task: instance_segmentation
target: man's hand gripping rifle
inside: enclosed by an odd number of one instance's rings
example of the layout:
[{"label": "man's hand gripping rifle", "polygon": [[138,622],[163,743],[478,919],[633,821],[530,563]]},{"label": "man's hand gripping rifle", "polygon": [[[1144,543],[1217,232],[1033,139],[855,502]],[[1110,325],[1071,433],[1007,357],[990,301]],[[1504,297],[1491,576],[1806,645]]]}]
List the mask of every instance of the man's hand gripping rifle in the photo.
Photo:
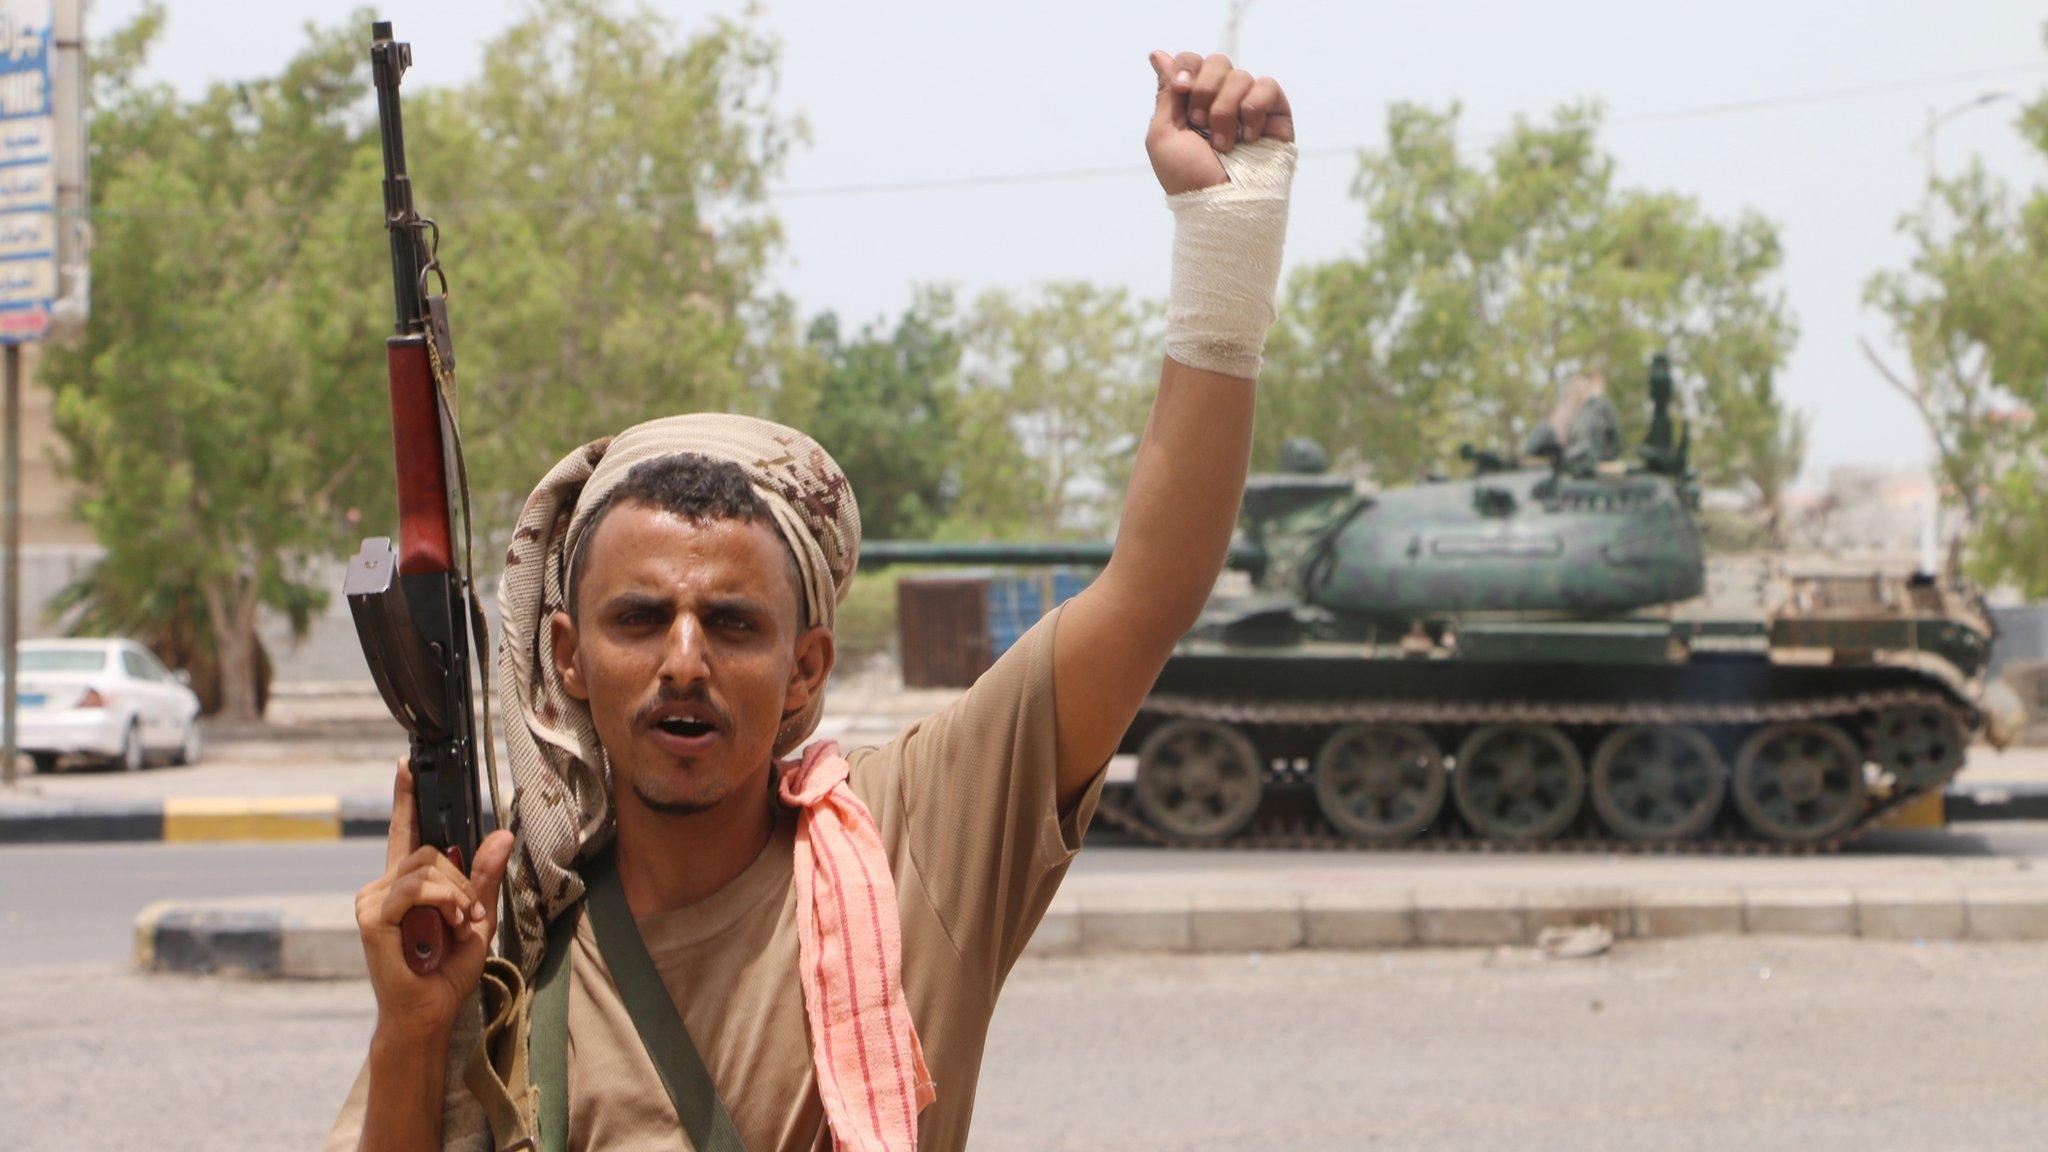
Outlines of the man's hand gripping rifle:
[{"label": "man's hand gripping rifle", "polygon": [[[488,651],[481,612],[472,592],[466,481],[454,413],[453,352],[447,321],[445,275],[436,257],[439,235],[435,222],[416,213],[406,162],[398,87],[410,61],[410,44],[393,41],[390,23],[374,24],[372,58],[384,157],[384,199],[396,303],[396,332],[386,342],[400,521],[396,550],[388,538],[368,539],[351,561],[344,589],[369,668],[392,714],[408,732],[420,843],[440,849],[467,874],[482,836],[476,720],[483,716],[483,755],[490,760],[488,668],[478,677],[485,690],[484,709],[475,708],[471,682],[475,653]],[[435,971],[448,950],[448,928],[435,908],[418,906],[400,924],[406,963],[418,974]],[[454,527],[460,522],[464,536],[459,551]]]}]

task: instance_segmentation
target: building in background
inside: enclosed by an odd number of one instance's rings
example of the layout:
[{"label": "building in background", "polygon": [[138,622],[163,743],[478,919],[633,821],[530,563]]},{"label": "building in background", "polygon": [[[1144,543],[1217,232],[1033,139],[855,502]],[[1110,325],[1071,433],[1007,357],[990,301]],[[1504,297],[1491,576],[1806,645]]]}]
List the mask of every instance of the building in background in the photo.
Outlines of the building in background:
[{"label": "building in background", "polygon": [[54,429],[52,393],[39,381],[43,346],[32,344],[24,348],[21,449],[21,635],[32,638],[56,635],[60,631],[46,613],[49,605],[61,590],[96,565],[102,553],[88,527],[75,516],[76,487],[64,477],[60,466],[62,446]]},{"label": "building in background", "polygon": [[1938,565],[1961,529],[1960,517],[1942,512],[1935,483],[1925,466],[1913,464],[1854,464],[1829,468],[1819,488],[1794,491],[1786,500],[1789,539],[1793,551],[1820,553],[1835,559],[1862,558],[1886,569],[1921,566],[1930,556]]}]

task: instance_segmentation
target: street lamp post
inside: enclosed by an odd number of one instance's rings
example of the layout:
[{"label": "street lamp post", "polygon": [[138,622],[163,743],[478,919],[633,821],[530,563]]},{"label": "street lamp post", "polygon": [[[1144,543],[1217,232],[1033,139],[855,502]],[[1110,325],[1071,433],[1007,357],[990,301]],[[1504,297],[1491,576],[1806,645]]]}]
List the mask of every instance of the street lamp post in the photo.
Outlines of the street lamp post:
[{"label": "street lamp post", "polygon": [[1222,53],[1236,61],[1238,57],[1238,37],[1244,15],[1257,0],[1230,0],[1223,39]]},{"label": "street lamp post", "polygon": [[1938,176],[1937,157],[1935,147],[1936,135],[1941,127],[1960,116],[2013,97],[2013,89],[2002,87],[1988,90],[1946,109],[1929,108],[1927,125],[1916,139],[1914,147],[1924,155],[1930,197]]}]

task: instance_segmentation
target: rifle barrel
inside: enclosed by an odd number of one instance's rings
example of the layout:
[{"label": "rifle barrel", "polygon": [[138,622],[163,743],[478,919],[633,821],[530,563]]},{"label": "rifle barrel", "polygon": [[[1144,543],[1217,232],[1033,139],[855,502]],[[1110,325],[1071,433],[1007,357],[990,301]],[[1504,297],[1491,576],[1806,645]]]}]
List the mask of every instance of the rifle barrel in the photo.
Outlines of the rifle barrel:
[{"label": "rifle barrel", "polygon": [[426,330],[425,311],[421,297],[421,273],[425,263],[409,177],[406,168],[404,133],[399,97],[401,78],[411,62],[410,44],[393,40],[390,22],[378,22],[373,25],[372,65],[379,117],[384,170],[383,188],[386,226],[389,232],[393,275],[397,335],[410,335]]}]

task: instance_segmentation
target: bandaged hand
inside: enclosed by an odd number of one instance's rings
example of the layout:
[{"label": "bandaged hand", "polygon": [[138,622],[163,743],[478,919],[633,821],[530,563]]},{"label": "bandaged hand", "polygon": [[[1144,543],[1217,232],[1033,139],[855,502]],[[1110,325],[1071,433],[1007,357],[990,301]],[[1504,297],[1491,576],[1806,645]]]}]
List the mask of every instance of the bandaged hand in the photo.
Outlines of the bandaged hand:
[{"label": "bandaged hand", "polygon": [[1258,376],[1266,335],[1272,323],[1296,153],[1292,111],[1277,81],[1233,68],[1227,56],[1153,53],[1151,59],[1159,88],[1147,139],[1148,154],[1177,220],[1167,319],[1167,352],[1174,360],[1191,367],[1247,379]]}]

